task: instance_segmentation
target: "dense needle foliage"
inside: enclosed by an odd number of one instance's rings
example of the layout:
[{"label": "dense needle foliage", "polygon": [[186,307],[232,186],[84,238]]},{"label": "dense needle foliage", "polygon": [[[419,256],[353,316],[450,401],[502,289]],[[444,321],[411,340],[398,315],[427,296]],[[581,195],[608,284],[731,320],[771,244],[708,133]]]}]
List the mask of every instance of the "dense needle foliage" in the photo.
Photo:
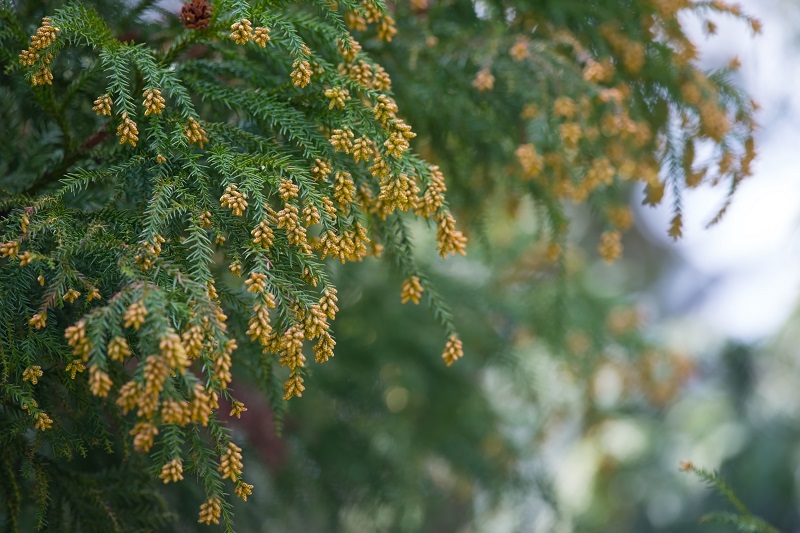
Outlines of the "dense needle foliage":
[{"label": "dense needle foliage", "polygon": [[[12,530],[33,502],[37,527],[136,529],[170,520],[170,511],[151,481],[175,482],[192,473],[202,485],[199,522],[232,525],[230,492],[245,500],[254,489],[243,474],[242,451],[224,419],[249,415],[231,382],[238,372],[259,386],[279,424],[287,401],[312,387],[305,352],[321,364],[333,356],[337,292],[332,280],[338,264],[386,255],[402,278],[401,300],[416,303],[425,298],[442,330],[443,358],[448,367],[464,354],[453,316],[413,257],[411,222],[414,217],[431,222],[440,256],[466,253],[466,237],[457,229],[445,193],[476,235],[487,236],[488,196],[508,194],[511,215],[527,197],[545,244],[532,259],[549,279],[569,282],[567,202],[589,204],[607,225],[597,249],[610,262],[622,254],[621,234],[632,222],[624,200],[629,181],[645,183],[647,203],[658,204],[668,186],[676,203],[670,235],[681,235],[680,191],[704,182],[725,184],[732,191],[750,173],[754,105],[728,82],[735,63],[716,73],[702,73],[677,13],[743,15],[723,2],[488,2],[415,0],[386,6],[381,2],[191,0],[178,14],[161,11],[152,1],[10,2],[0,3],[0,90],[6,103],[0,112],[0,347],[5,520]],[[598,302],[599,309],[561,315],[566,321],[536,333],[553,345],[578,354],[616,342],[636,321],[629,315],[616,316]],[[566,293],[558,290],[553,309],[566,307]],[[529,289],[534,281],[523,274],[517,288]],[[34,487],[32,503],[21,494]],[[574,333],[576,323],[593,334]],[[68,482],[83,487],[78,498]]]}]

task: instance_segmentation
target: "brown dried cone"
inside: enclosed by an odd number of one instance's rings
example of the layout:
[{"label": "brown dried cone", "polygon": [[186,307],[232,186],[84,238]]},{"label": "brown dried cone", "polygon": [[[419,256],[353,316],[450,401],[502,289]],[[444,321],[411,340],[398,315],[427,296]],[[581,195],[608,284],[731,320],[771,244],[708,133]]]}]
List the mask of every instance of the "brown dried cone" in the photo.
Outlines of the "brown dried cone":
[{"label": "brown dried cone", "polygon": [[193,0],[183,5],[179,17],[181,21],[187,29],[200,30],[204,29],[208,27],[213,13],[213,8],[208,0]]}]

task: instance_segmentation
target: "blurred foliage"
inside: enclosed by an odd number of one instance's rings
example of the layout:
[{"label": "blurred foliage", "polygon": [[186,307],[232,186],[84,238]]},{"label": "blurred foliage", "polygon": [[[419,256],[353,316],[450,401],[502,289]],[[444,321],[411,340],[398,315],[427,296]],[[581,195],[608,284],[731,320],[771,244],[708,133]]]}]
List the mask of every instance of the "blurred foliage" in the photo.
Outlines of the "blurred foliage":
[{"label": "blurred foliage", "polygon": [[[784,387],[797,378],[776,355],[786,351],[775,344],[757,349],[733,344],[721,348],[719,356],[708,353],[679,398],[661,410],[617,413],[616,421],[636,430],[626,433],[639,443],[621,457],[614,453],[614,446],[603,448],[597,429],[586,432],[596,454],[593,459],[597,467],[591,502],[580,514],[576,530],[589,532],[605,530],[682,532],[775,531],[794,531],[800,523],[796,505],[797,491],[794,468],[797,463],[796,447],[800,437],[794,419],[795,405],[780,405]],[[700,464],[719,465],[718,472],[707,471]],[[744,374],[749,385],[742,386]]]}]

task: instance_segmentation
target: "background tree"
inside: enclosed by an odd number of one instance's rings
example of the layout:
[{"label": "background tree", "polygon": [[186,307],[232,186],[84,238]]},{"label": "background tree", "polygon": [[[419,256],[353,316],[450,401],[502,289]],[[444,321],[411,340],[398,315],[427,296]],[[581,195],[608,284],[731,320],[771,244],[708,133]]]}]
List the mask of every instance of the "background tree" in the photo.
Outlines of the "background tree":
[{"label": "background tree", "polygon": [[[516,421],[496,400],[522,399],[542,410],[526,439],[544,439],[552,424],[543,391],[530,387],[533,377],[574,375],[588,419],[603,415],[592,398],[593,376],[609,365],[625,373],[632,398],[669,399],[685,374],[680,358],[666,359],[672,378],[656,380],[657,354],[632,364],[648,345],[636,332],[636,312],[588,287],[579,249],[569,239],[570,221],[584,218],[584,203],[603,223],[599,254],[614,261],[632,216],[624,201],[632,180],[646,183],[648,203],[704,181],[728,184],[732,193],[752,162],[752,104],[727,82],[728,72],[702,73],[677,17],[679,11],[727,13],[758,24],[724,3],[637,2],[612,4],[430,2],[390,5],[356,2],[279,4],[224,1],[187,3],[178,17],[145,0],[130,6],[112,2],[3,4],[0,40],[5,61],[2,160],[2,334],[6,520],[9,527],[154,528],[174,510],[182,523],[212,522],[232,519],[230,492],[267,504],[273,522],[359,530],[364,522],[386,530],[452,529],[471,520],[482,497],[490,507],[518,487],[540,484],[541,500],[556,508],[541,474],[519,476],[527,442],[506,429]],[[445,334],[433,332],[424,315],[399,311],[382,268],[364,264],[340,268],[328,258],[352,261],[383,253],[393,261],[404,301],[428,301]],[[463,252],[465,241],[448,210],[443,169],[450,199],[483,246],[447,271],[426,255],[413,259],[411,241],[435,244],[441,255]],[[336,332],[340,352],[348,356],[308,379],[302,342],[314,339],[317,362],[329,359],[334,342],[329,324],[339,304],[347,314]],[[242,478],[241,450],[265,454],[262,495]],[[438,344],[448,365],[463,354],[455,323],[462,324],[474,357],[447,371],[430,352]],[[259,429],[273,413],[287,437],[278,441]],[[534,363],[519,356],[534,336],[546,352]],[[200,479],[162,492],[152,481],[177,482],[187,470]],[[260,508],[236,510],[244,520],[264,520]],[[284,421],[285,399],[303,394],[303,398]],[[434,222],[435,234],[411,220],[410,212]],[[679,193],[670,234],[681,234]],[[456,303],[456,322],[443,302]],[[77,478],[83,491],[65,490]]]}]

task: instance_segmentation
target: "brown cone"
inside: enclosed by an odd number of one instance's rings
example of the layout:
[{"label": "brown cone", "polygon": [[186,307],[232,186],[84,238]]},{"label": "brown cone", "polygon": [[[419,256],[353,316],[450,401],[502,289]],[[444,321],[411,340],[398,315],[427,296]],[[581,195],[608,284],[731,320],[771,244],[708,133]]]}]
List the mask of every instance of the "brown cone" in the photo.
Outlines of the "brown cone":
[{"label": "brown cone", "polygon": [[200,30],[207,28],[210,22],[211,17],[213,13],[213,8],[208,0],[193,0],[183,5],[179,17],[181,21],[187,29]]}]

